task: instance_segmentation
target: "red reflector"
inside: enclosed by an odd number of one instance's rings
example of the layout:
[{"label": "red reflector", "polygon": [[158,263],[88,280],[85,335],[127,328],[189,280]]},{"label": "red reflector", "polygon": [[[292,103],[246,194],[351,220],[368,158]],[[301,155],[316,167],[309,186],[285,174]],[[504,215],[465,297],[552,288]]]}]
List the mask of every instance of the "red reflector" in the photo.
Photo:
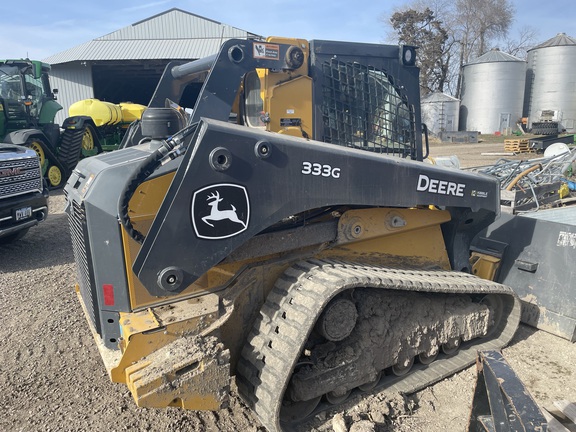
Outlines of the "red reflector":
[{"label": "red reflector", "polygon": [[112,284],[103,284],[104,305],[109,306],[113,306],[115,302],[114,295],[114,288]]}]

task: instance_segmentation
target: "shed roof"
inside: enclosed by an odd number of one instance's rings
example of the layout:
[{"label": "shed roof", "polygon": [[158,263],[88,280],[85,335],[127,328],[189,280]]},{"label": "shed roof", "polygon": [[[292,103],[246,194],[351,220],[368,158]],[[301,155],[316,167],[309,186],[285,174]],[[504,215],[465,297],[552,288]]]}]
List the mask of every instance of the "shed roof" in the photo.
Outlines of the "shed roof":
[{"label": "shed roof", "polygon": [[187,59],[196,59],[215,53],[224,41],[233,38],[261,38],[261,36],[209,19],[175,8],[166,11],[85,43],[51,56],[43,60],[50,64],[59,64],[77,61],[118,60]]},{"label": "shed roof", "polygon": [[487,52],[481,56],[470,62],[466,65],[483,63],[504,62],[522,62],[524,61],[512,55],[503,52],[496,48]]},{"label": "shed roof", "polygon": [[576,39],[569,36],[565,33],[558,33],[556,36],[530,49],[529,51],[540,48],[550,47],[557,46],[569,46],[576,45]]}]

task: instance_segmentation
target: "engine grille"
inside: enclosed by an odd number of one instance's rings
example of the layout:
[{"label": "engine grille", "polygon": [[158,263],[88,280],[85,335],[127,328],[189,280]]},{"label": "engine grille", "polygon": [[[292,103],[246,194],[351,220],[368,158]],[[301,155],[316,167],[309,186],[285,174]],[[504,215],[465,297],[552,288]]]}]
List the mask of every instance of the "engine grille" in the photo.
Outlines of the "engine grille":
[{"label": "engine grille", "polygon": [[102,335],[102,331],[100,317],[98,313],[97,300],[95,288],[94,277],[90,252],[85,246],[89,244],[86,223],[86,217],[84,205],[79,204],[73,200],[69,200],[72,204],[69,211],[68,218],[79,283],[80,288],[80,292],[84,305],[92,323],[98,334]]},{"label": "engine grille", "polygon": [[42,191],[42,176],[37,158],[24,158],[26,159],[8,160],[0,160],[0,197],[3,198],[20,195],[32,192],[37,192]]},{"label": "engine grille", "polygon": [[383,71],[354,62],[342,62],[334,59],[322,63],[323,79],[323,110],[324,132],[323,141],[334,144],[403,157],[414,156],[416,150],[414,120],[414,112],[407,100],[401,96],[400,88],[395,85],[391,77]]}]

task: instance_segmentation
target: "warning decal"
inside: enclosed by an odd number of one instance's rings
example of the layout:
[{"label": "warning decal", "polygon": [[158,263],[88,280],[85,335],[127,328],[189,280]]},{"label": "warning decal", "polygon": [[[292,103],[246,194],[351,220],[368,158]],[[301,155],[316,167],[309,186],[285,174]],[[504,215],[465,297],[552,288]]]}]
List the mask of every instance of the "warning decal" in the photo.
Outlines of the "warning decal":
[{"label": "warning decal", "polygon": [[559,247],[563,247],[576,249],[576,233],[575,233],[560,231],[559,234],[557,242],[557,246]]},{"label": "warning decal", "polygon": [[275,44],[259,43],[255,42],[253,45],[253,58],[259,58],[275,60],[279,60],[279,53],[280,49],[279,45]]}]

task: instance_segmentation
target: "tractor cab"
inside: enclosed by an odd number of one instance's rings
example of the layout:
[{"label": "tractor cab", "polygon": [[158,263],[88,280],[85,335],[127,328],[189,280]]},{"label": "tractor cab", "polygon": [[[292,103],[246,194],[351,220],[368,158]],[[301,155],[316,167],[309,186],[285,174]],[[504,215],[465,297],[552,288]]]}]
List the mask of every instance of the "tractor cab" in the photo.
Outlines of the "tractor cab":
[{"label": "tractor cab", "polygon": [[4,137],[9,132],[31,127],[38,128],[45,124],[53,124],[56,112],[63,108],[55,100],[55,95],[50,86],[48,75],[51,66],[38,61],[24,60],[5,60],[0,62],[0,112],[0,137]]}]

